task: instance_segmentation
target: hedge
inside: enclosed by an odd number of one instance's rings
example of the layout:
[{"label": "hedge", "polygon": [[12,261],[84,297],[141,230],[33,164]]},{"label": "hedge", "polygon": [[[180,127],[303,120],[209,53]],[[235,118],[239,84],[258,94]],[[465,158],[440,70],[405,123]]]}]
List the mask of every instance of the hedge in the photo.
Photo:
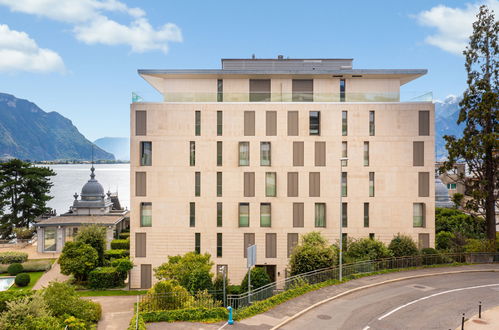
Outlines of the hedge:
[{"label": "hedge", "polygon": [[164,322],[187,321],[194,321],[213,322],[225,320],[228,318],[228,312],[226,308],[222,307],[207,309],[209,308],[194,308],[171,310],[159,311],[145,312],[141,312],[140,314],[145,322]]},{"label": "hedge", "polygon": [[111,244],[111,249],[122,249],[129,250],[130,246],[130,241],[127,239],[115,239],[111,241],[110,246]]},{"label": "hedge", "polygon": [[[53,262],[51,259],[46,259],[44,260],[29,260],[21,264],[23,266],[24,272],[36,272],[45,271],[49,270],[52,266]],[[0,273],[7,273],[9,265],[7,264],[0,264]]]},{"label": "hedge", "polygon": [[122,232],[118,235],[119,239],[129,239],[130,235],[130,233],[128,232]]},{"label": "hedge", "polygon": [[[147,328],[144,320],[141,314],[139,313],[134,313],[129,325],[128,330],[146,330],[146,328]],[[137,307],[137,303],[135,303],[134,306],[134,311],[136,311]]]},{"label": "hedge", "polygon": [[106,250],[104,253],[105,258],[109,260],[112,259],[118,259],[126,257],[130,256],[129,255],[129,250],[123,249],[116,249],[112,250]]},{"label": "hedge", "polygon": [[4,312],[7,308],[7,307],[6,303],[10,301],[16,300],[26,296],[29,296],[35,292],[33,291],[29,290],[6,290],[8,291],[4,291],[0,292],[0,314]]},{"label": "hedge", "polygon": [[4,264],[21,263],[26,262],[28,258],[28,254],[27,253],[19,252],[0,252],[0,264]]},{"label": "hedge", "polygon": [[21,274],[17,274],[15,278],[15,284],[19,287],[24,287],[28,285],[30,283],[31,279],[30,275],[26,273],[19,273]]},{"label": "hedge", "polygon": [[124,285],[124,280],[127,275],[117,271],[116,267],[99,267],[89,273],[88,277],[88,281],[89,287],[95,289],[120,287]]}]

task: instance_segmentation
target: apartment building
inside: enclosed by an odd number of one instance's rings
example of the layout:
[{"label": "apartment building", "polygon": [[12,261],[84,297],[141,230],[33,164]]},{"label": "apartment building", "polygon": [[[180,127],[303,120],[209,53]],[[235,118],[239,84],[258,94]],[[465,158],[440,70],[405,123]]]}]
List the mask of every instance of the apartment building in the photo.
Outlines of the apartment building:
[{"label": "apartment building", "polygon": [[[401,86],[425,74],[427,70],[368,70],[352,68],[352,59],[279,59],[222,59],[222,69],[184,70],[139,70],[139,75],[162,94],[164,100],[158,103],[136,102],[131,104],[131,253],[135,266],[131,273],[131,288],[148,288],[155,282],[153,269],[165,262],[168,256],[194,251],[210,253],[216,266],[226,265],[231,283],[240,283],[246,272],[246,248],[254,243],[257,247],[257,265],[265,268],[273,279],[285,278],[289,255],[303,233],[319,231],[332,243],[338,242],[340,221],[345,238],[373,237],[388,243],[397,232],[410,235],[423,247],[434,246],[434,107],[430,99],[422,98],[400,102]],[[340,193],[343,199],[340,213]]]}]

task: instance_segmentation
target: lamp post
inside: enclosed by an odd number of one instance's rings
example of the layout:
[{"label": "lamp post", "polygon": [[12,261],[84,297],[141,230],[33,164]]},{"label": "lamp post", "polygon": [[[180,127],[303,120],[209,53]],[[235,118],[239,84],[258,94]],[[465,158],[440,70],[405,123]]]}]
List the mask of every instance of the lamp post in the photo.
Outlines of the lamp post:
[{"label": "lamp post", "polygon": [[347,162],[349,158],[343,157],[341,158],[340,159],[340,189],[339,208],[340,212],[339,223],[339,281],[342,281],[342,265],[343,246],[343,242],[342,235],[343,237],[342,224],[343,220],[342,215],[343,217],[342,206],[342,195],[343,191],[342,182],[342,172],[343,164]]}]

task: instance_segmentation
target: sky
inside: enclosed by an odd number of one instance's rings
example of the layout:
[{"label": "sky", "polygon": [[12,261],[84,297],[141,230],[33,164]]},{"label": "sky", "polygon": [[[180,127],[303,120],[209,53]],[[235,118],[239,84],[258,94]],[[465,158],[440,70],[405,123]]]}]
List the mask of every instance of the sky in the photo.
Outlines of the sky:
[{"label": "sky", "polygon": [[478,7],[485,3],[499,14],[499,0],[464,1],[338,0],[323,1],[267,0],[238,1],[212,0],[0,0],[0,91],[33,101],[45,111],[56,111],[69,118],[88,139],[93,140],[106,136],[121,137],[129,135],[129,110],[132,92],[136,92],[147,101],[160,101],[162,97],[137,74],[137,69],[183,69],[220,68],[220,58],[249,58],[253,53],[258,58],[274,58],[280,54],[292,58],[354,58],[353,67],[359,69],[428,69],[427,75],[402,87],[405,94],[418,95],[431,91],[435,99],[442,100],[449,95],[458,95],[464,92],[466,79],[462,51],[466,45]]}]

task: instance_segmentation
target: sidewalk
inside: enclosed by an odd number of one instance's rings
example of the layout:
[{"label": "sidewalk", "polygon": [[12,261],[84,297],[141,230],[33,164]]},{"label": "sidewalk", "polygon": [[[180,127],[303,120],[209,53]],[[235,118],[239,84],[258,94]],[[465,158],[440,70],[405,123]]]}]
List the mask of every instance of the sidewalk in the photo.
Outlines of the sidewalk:
[{"label": "sidewalk", "polygon": [[[464,328],[467,330],[480,330],[495,329],[499,329],[499,305],[493,308],[486,311],[482,312],[481,318],[478,318],[478,314],[474,316],[465,322]],[[455,330],[460,330],[461,328],[460,326]]]},{"label": "sidewalk", "polygon": [[34,285],[33,290],[38,290],[43,288],[44,287],[48,286],[49,283],[53,281],[63,282],[70,278],[69,277],[69,276],[61,274],[60,269],[60,265],[55,261],[52,266],[50,270],[43,274],[36,284]]},{"label": "sidewalk", "polygon": [[102,317],[98,324],[98,330],[120,330],[127,329],[133,314],[134,303],[137,302],[137,296],[101,296],[97,297],[85,297],[85,298],[101,304],[102,310]]},{"label": "sidewalk", "polygon": [[[334,285],[310,292],[281,304],[266,312],[235,323],[232,329],[269,329],[306,308],[320,301],[346,291],[363,286],[390,280],[417,275],[441,273],[468,270],[481,270],[490,269],[499,270],[499,264],[482,264],[480,265],[473,265],[450,267],[427,268],[421,269],[369,276],[354,280],[338,285]],[[168,323],[147,323],[147,329],[217,329],[225,323],[223,322],[212,324],[182,322]]]}]

